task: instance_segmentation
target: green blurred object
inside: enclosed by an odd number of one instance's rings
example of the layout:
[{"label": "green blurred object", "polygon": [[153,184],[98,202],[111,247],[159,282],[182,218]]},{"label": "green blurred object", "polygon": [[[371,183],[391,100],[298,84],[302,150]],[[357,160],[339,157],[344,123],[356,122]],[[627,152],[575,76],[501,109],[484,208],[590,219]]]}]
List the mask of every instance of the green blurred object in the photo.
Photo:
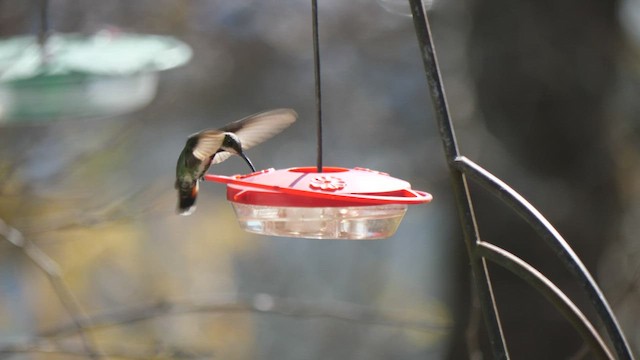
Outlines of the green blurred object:
[{"label": "green blurred object", "polygon": [[137,110],[150,103],[155,95],[158,81],[157,72],[185,64],[191,57],[192,52],[188,45],[172,37],[123,33],[116,30],[104,30],[90,37],[77,34],[55,34],[49,37],[44,47],[40,46],[36,36],[22,36],[0,40],[0,124],[30,122],[46,122],[61,119],[113,116]]}]

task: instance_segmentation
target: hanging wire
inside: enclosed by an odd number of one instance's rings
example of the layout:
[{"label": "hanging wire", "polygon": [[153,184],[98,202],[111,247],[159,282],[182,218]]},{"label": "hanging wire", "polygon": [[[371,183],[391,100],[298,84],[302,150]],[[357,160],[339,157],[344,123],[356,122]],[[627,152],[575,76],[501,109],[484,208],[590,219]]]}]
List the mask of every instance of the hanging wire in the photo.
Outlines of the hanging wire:
[{"label": "hanging wire", "polygon": [[41,60],[42,63],[46,63],[47,59],[47,52],[46,45],[47,39],[49,35],[50,30],[49,17],[49,0],[40,0],[39,9],[39,20],[38,39],[38,43],[40,48]]},{"label": "hanging wire", "polygon": [[321,86],[320,65],[319,46],[318,21],[317,0],[312,0],[312,17],[314,58],[315,88],[315,94],[317,118],[317,170],[320,174],[323,169],[322,152],[323,154],[322,143],[322,118],[321,95]]}]

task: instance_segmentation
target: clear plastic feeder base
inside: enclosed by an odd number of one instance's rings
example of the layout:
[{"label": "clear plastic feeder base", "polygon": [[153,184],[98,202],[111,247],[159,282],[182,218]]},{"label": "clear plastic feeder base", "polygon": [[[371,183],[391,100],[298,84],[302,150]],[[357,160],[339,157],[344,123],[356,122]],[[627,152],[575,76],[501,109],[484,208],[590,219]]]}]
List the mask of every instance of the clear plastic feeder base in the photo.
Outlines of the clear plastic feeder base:
[{"label": "clear plastic feeder base", "polygon": [[227,183],[227,199],[232,203],[240,226],[249,232],[265,235],[317,239],[333,239],[344,240],[385,239],[394,235],[409,205],[431,202],[431,194],[421,191],[413,190],[408,182],[377,171],[364,168],[351,169],[335,167],[324,167],[322,172],[317,172],[317,167],[296,167],[282,170],[268,169],[245,175],[226,176],[207,174],[205,180]]},{"label": "clear plastic feeder base", "polygon": [[239,224],[245,231],[265,235],[318,239],[385,239],[394,235],[407,209],[407,204],[392,204],[368,206],[342,207],[285,207],[252,205],[232,202]]}]

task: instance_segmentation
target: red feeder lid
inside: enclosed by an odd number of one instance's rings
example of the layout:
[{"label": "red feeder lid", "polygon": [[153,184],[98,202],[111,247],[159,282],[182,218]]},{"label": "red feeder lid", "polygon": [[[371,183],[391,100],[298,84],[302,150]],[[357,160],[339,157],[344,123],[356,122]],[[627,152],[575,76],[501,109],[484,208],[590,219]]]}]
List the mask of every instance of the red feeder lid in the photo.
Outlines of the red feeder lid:
[{"label": "red feeder lid", "polygon": [[431,194],[422,191],[412,190],[410,184],[406,181],[392,177],[385,173],[363,168],[350,169],[338,167],[323,167],[323,173],[318,173],[316,167],[298,167],[280,170],[269,169],[245,175],[224,176],[220,175],[205,175],[205,180],[219,182],[227,184],[227,200],[237,203],[267,206],[320,207],[367,206],[393,204],[414,204],[427,203],[432,200]]}]

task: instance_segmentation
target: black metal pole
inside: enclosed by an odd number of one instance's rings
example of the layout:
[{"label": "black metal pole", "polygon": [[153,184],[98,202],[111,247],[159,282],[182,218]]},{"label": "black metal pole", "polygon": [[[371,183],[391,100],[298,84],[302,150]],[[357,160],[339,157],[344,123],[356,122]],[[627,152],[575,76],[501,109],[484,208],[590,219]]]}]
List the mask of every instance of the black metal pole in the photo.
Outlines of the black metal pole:
[{"label": "black metal pole", "polygon": [[453,127],[438,66],[426,12],[421,0],[409,0],[411,8],[416,33],[420,47],[423,61],[439,131],[443,143],[445,155],[450,168],[450,174],[466,245],[471,263],[471,267],[488,332],[489,339],[495,359],[508,359],[509,357],[494,297],[486,262],[477,252],[476,245],[480,238],[468,187],[464,174],[457,169],[453,165],[459,154]]},{"label": "black metal pole", "polygon": [[592,324],[580,310],[557,286],[533,267],[518,257],[499,247],[489,243],[480,241],[477,246],[479,253],[484,257],[504,267],[521,278],[545,296],[571,323],[591,348],[594,354],[600,359],[614,359],[614,358],[604,341]]},{"label": "black metal pole", "polygon": [[321,86],[320,59],[318,25],[318,19],[317,0],[312,0],[312,16],[313,38],[314,60],[315,88],[315,94],[317,117],[317,170],[320,174],[323,170],[323,160],[322,155],[323,151],[322,144],[322,109]]},{"label": "black metal pole", "polygon": [[536,270],[515,256],[480,239],[467,184],[467,175],[478,182],[512,208],[531,225],[534,229],[555,251],[565,267],[570,270],[587,293],[614,346],[615,352],[619,359],[634,359],[628,343],[606,299],[582,262],[562,237],[544,217],[520,195],[503,182],[465,157],[460,156],[433,45],[426,12],[421,0],[408,0],[411,6],[415,28],[422,55],[424,66],[438,126],[450,172],[460,218],[473,273],[495,358],[509,358],[498,315],[485,260],[487,258],[509,269],[547,296],[592,346],[596,354],[603,358],[611,358],[612,355],[589,321],[557,287]]},{"label": "black metal pole", "polygon": [[476,181],[506,204],[531,225],[538,235],[551,247],[567,269],[572,273],[591,301],[613,344],[619,359],[633,359],[629,345],[619,325],[615,316],[603,294],[585,266],[566,241],[547,219],[523,197],[501,180],[466,157],[462,156],[455,161],[454,165],[461,171]]}]

